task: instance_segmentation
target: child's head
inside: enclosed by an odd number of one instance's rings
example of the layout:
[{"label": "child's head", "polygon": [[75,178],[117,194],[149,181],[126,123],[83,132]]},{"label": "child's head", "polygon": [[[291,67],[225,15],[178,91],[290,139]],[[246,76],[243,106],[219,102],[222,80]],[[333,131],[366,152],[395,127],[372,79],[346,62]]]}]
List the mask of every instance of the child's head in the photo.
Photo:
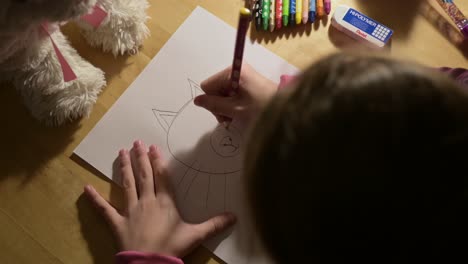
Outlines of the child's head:
[{"label": "child's head", "polygon": [[468,95],[449,79],[435,71],[411,64],[384,59],[351,55],[334,55],[318,62],[303,73],[295,88],[280,94],[272,100],[255,125],[246,158],[246,173],[250,202],[256,226],[267,249],[279,263],[300,263],[300,260],[312,263],[380,263],[449,259],[467,251],[466,212],[468,208],[466,193],[468,166]]}]

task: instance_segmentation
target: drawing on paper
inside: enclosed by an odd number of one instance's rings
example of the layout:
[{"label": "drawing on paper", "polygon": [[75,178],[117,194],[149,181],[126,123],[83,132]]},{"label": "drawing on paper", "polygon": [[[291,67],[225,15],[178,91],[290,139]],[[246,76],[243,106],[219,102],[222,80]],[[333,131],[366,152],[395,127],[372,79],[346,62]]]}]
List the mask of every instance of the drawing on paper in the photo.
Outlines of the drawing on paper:
[{"label": "drawing on paper", "polygon": [[[252,263],[260,264],[257,256],[250,258],[252,250],[251,243],[256,236],[249,224],[250,214],[245,198],[245,185],[242,173],[242,162],[246,146],[246,135],[240,123],[237,130],[232,123],[228,132],[219,126],[213,115],[204,109],[194,106],[192,98],[201,92],[197,84],[199,80],[207,78],[209,74],[219,71],[232,61],[232,51],[236,30],[201,7],[197,7],[160,50],[138,77],[110,109],[74,151],[79,156],[110,179],[119,182],[118,178],[113,177],[113,164],[118,149],[122,147],[131,147],[130,143],[137,137],[147,143],[158,145],[167,162],[169,181],[172,186],[178,209],[185,221],[193,223],[200,223],[221,212],[229,211],[237,215],[238,221],[233,230],[203,244],[225,262],[240,264]],[[283,74],[295,75],[299,70],[257,43],[246,42],[245,59],[265,77],[272,80]],[[210,25],[209,31],[198,25]]]},{"label": "drawing on paper", "polygon": [[212,133],[210,137],[210,143],[212,148],[215,153],[223,157],[232,157],[238,155],[240,150],[241,135],[237,128],[233,126],[228,129],[222,126],[218,126]]},{"label": "drawing on paper", "polygon": [[[226,210],[226,195],[229,175],[240,171],[242,162],[241,157],[243,137],[239,129],[231,124],[228,129],[218,123],[209,111],[194,105],[193,100],[196,96],[203,93],[198,84],[188,78],[188,87],[191,93],[191,98],[177,111],[173,111],[158,109],[151,109],[157,121],[167,134],[166,141],[168,149],[174,160],[183,164],[186,168],[185,172],[175,182],[177,198],[183,201],[198,201],[198,207]],[[199,121],[199,125],[194,125],[193,119]]]}]

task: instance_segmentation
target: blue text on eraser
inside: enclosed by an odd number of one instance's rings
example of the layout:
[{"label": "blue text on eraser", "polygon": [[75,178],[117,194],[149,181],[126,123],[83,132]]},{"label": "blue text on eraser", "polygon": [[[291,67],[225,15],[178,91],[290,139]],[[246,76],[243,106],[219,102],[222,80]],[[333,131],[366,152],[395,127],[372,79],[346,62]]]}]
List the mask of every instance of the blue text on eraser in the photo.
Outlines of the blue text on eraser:
[{"label": "blue text on eraser", "polygon": [[344,5],[340,5],[336,10],[332,20],[332,24],[340,30],[350,35],[354,38],[365,40],[369,43],[380,47],[384,47],[393,35],[393,30],[368,17],[360,12],[354,9]]}]

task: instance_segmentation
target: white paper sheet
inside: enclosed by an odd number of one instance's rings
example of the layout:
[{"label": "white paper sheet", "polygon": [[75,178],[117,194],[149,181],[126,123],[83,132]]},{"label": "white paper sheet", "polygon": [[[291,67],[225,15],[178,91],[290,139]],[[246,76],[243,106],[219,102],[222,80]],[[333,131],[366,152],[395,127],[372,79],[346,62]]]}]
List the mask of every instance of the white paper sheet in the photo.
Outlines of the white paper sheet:
[{"label": "white paper sheet", "polygon": [[[227,211],[237,213],[238,223],[232,231],[204,245],[227,263],[257,263],[261,262],[254,253],[253,232],[249,231],[241,182],[242,156],[245,138],[241,130],[232,125],[228,131],[218,125],[215,118],[208,112],[193,105],[193,97],[203,92],[199,88],[200,82],[231,64],[234,48],[236,30],[202,8],[197,7],[140,75],[76,149],[75,153],[105,175],[119,183],[112,170],[119,148],[130,148],[134,139],[140,139],[149,144],[157,144],[170,162],[170,171],[179,207],[183,216],[189,221],[200,222],[217,213]],[[266,77],[278,83],[280,74],[297,74],[297,69],[258,44],[252,44],[247,40],[244,60]]]}]

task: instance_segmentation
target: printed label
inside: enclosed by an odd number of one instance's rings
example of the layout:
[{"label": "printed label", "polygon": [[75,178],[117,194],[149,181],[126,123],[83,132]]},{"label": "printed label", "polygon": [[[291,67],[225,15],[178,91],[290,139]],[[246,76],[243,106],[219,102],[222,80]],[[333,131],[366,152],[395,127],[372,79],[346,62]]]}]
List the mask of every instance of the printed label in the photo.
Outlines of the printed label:
[{"label": "printed label", "polygon": [[374,20],[364,15],[358,11],[354,9],[350,8],[342,20],[352,25],[357,28],[356,33],[360,36],[366,39],[370,35],[382,42],[386,43],[393,34],[392,30],[380,24]]}]

